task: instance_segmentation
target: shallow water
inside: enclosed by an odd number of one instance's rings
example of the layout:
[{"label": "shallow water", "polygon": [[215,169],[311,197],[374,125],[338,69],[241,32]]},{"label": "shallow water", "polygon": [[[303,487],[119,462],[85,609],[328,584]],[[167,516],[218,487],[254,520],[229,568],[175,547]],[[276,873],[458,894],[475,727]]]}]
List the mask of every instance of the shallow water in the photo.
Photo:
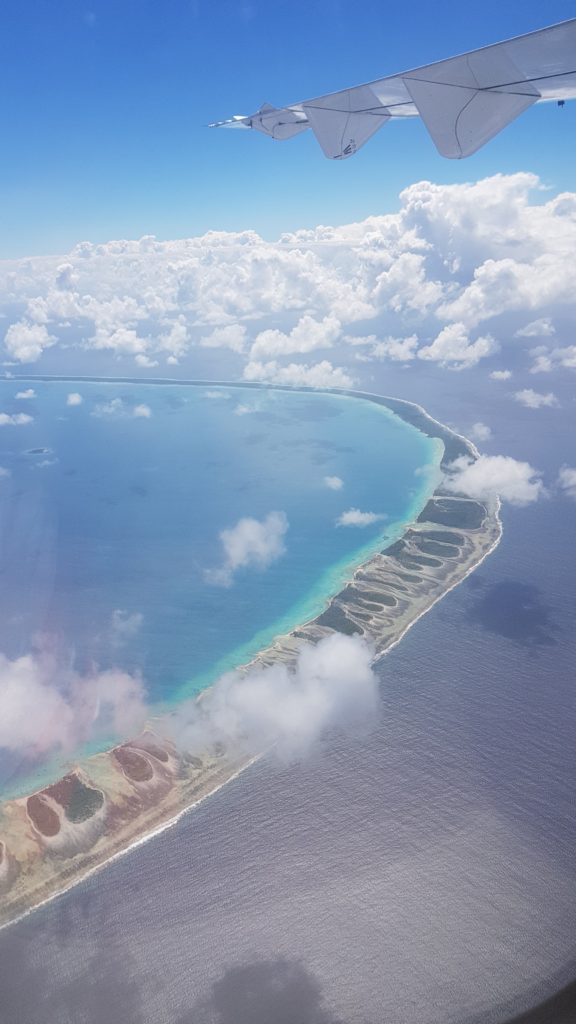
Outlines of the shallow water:
[{"label": "shallow water", "polygon": [[[0,439],[0,462],[12,475],[0,478],[0,568],[3,584],[0,596],[0,651],[13,658],[28,652],[35,637],[43,636],[81,671],[95,663],[143,673],[150,702],[170,702],[202,689],[223,670],[245,662],[275,636],[318,614],[357,564],[403,530],[403,524],[416,516],[434,487],[443,446],[374,403],[342,396],[233,388],[34,382],[35,399],[15,400],[22,385],[0,381],[0,408],[34,416],[32,424],[4,427]],[[274,509],[286,514],[285,552],[264,570],[257,567],[236,570],[229,587],[211,585],[205,573],[224,564],[220,533],[247,515],[262,520]],[[365,528],[336,526],[337,517],[352,506],[382,517]],[[340,477],[344,484],[338,492],[325,485],[324,477]],[[83,404],[67,406],[67,395],[79,388]]]}]

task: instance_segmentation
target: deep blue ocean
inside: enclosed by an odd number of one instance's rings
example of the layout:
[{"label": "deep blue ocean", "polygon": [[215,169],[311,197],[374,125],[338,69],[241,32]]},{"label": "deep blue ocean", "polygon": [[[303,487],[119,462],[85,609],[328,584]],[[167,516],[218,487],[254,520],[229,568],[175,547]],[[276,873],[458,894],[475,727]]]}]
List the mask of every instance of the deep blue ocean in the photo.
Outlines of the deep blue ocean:
[{"label": "deep blue ocean", "polygon": [[556,492],[554,482],[561,464],[576,465],[574,383],[553,384],[562,405],[559,409],[525,410],[511,401],[508,386],[474,373],[450,373],[427,364],[408,371],[386,367],[371,389],[421,402],[434,416],[465,431],[479,419],[493,428],[485,450],[526,459],[543,471],[550,496],[531,508],[503,508],[504,536],[499,548],[473,575],[431,610],[379,664],[382,715],[362,744],[335,737],[307,761],[289,766],[263,760],[167,831],[58,900],[0,934],[0,1019],[3,1024],[302,1024],[499,1024],[512,1018],[536,1024],[572,1024],[575,1013],[516,1017],[576,976],[576,636],[576,505]]}]

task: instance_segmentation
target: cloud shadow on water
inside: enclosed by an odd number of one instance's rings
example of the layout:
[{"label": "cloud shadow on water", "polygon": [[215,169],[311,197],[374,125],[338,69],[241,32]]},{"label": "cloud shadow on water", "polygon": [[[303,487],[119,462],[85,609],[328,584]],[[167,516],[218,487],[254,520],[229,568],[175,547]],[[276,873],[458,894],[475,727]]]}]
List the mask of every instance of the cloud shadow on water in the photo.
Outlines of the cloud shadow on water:
[{"label": "cloud shadow on water", "polygon": [[542,601],[538,587],[517,581],[502,581],[486,589],[470,608],[468,614],[469,618],[491,632],[529,648],[534,648],[552,644],[557,641],[557,628],[552,619],[551,608]]},{"label": "cloud shadow on water", "polygon": [[301,962],[280,958],[275,960],[261,961],[229,968],[220,979],[214,983],[209,997],[175,1020],[173,1024],[346,1024],[322,1006],[323,998],[320,984]]}]

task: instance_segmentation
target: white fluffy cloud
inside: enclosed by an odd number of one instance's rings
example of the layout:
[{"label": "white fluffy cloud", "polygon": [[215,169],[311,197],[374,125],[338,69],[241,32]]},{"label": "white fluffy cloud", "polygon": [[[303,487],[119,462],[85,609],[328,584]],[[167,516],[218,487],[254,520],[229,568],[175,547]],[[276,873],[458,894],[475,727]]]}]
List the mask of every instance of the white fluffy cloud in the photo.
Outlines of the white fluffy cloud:
[{"label": "white fluffy cloud", "polygon": [[356,508],[350,508],[339,516],[336,521],[336,525],[340,527],[356,527],[363,528],[385,519],[387,517],[383,514],[377,513],[370,511],[362,511]]},{"label": "white fluffy cloud", "polygon": [[140,678],[115,669],[83,676],[56,662],[50,655],[32,654],[11,660],[0,654],[0,747],[30,758],[58,749],[69,753],[80,743],[97,734],[127,738],[142,727],[146,714],[144,687]]},{"label": "white fluffy cloud", "polygon": [[256,337],[250,351],[251,360],[295,354],[302,354],[323,348],[330,348],[340,335],[341,331],[341,323],[336,317],[328,316],[319,321],[308,315],[304,315],[290,332],[286,333],[276,329],[269,329],[259,333]]},{"label": "white fluffy cloud", "polygon": [[495,370],[490,373],[490,378],[494,380],[500,381],[504,381],[509,380],[512,376],[512,371],[505,369],[503,370]]},{"label": "white fluffy cloud", "polygon": [[22,391],[17,392],[15,396],[16,400],[30,400],[36,398],[36,393],[33,388],[29,388]]},{"label": "white fluffy cloud", "polygon": [[550,372],[555,369],[559,368],[576,369],[576,344],[563,347],[556,347],[552,349],[548,349],[544,346],[540,346],[531,350],[531,355],[535,357],[535,361],[530,369],[530,373]]},{"label": "white fluffy cloud", "polygon": [[9,326],[4,339],[4,346],[9,357],[23,363],[31,363],[36,361],[41,355],[44,350],[54,344],[56,340],[48,331],[45,325],[22,320],[14,323]]},{"label": "white fluffy cloud", "polygon": [[206,570],[204,574],[206,582],[220,586],[229,586],[233,583],[234,575],[239,569],[252,568],[263,570],[283,555],[285,551],[284,539],[289,525],[285,513],[281,511],[274,511],[262,520],[246,517],[239,520],[234,527],[221,531],[220,536],[224,558],[221,567]]},{"label": "white fluffy cloud", "polygon": [[227,348],[235,352],[239,353],[243,352],[245,346],[246,328],[238,324],[232,324],[222,327],[216,328],[208,334],[201,337],[199,342],[201,347],[208,348]]},{"label": "white fluffy cloud", "polygon": [[179,744],[188,749],[202,749],[208,739],[257,753],[273,744],[280,756],[287,760],[303,756],[330,730],[350,731],[369,726],[378,711],[378,682],[371,665],[373,653],[369,645],[359,638],[335,634],[322,640],[315,646],[307,645],[302,648],[293,669],[281,663],[265,668],[255,668],[245,673],[237,672],[226,674],[207,692],[202,700],[189,702],[167,722]]},{"label": "white fluffy cloud", "polygon": [[467,330],[463,323],[458,322],[445,326],[430,345],[420,348],[418,352],[419,358],[438,362],[445,366],[451,366],[458,369],[462,369],[474,366],[483,358],[493,354],[498,351],[500,345],[489,335],[481,336],[471,341]]},{"label": "white fluffy cloud", "polygon": [[492,436],[492,431],[489,426],[479,421],[479,422],[474,423],[470,429],[469,433],[472,438],[481,442],[484,441],[490,440]]},{"label": "white fluffy cloud", "polygon": [[573,499],[576,500],[576,468],[567,466],[563,466],[560,471],[558,477],[558,485],[564,494]]},{"label": "white fluffy cloud", "polygon": [[528,463],[520,461],[508,456],[482,456],[474,460],[462,456],[453,462],[444,478],[444,485],[448,491],[465,494],[472,498],[482,500],[497,496],[513,505],[522,506],[528,505],[544,495],[545,491],[539,472]]},{"label": "white fluffy cloud", "polygon": [[539,393],[532,389],[524,389],[514,393],[514,400],[528,408],[537,409],[544,407],[555,407],[559,404],[557,398],[552,392],[546,393]]},{"label": "white fluffy cloud", "polygon": [[329,387],[350,388],[354,386],[354,379],[338,367],[334,367],[331,362],[324,360],[319,363],[313,364],[301,364],[291,363],[283,367],[276,361],[269,361],[265,363],[254,361],[249,362],[244,369],[243,376],[246,381],[259,381],[286,384],[296,386]]},{"label": "white fluffy cloud", "polygon": [[81,394],[76,392],[68,393],[66,402],[67,406],[73,407],[81,405],[83,402],[83,398]]},{"label": "white fluffy cloud", "polygon": [[33,422],[33,417],[28,414],[24,413],[8,414],[0,411],[0,426],[8,426],[6,425],[21,426],[26,425]]},{"label": "white fluffy cloud", "polygon": [[338,491],[342,489],[344,485],[344,481],[338,476],[334,475],[335,476],[324,476],[323,480],[324,486],[333,491]]},{"label": "white fluffy cloud", "polygon": [[151,408],[145,404],[139,404],[131,406],[120,398],[116,398],[104,403],[97,403],[91,413],[91,415],[97,418],[107,419],[136,418],[150,418],[152,414]]},{"label": "white fluffy cloud", "polygon": [[532,321],[515,332],[515,337],[526,337],[530,338],[537,337],[548,337],[553,336],[556,332],[552,320],[548,317]]},{"label": "white fluffy cloud", "polygon": [[[5,359],[27,362],[41,359],[44,349],[55,344],[82,349],[89,373],[91,351],[99,351],[98,367],[106,357],[129,357],[145,368],[165,359],[171,365],[192,354],[200,377],[206,348],[219,347],[246,359],[248,380],[257,366],[270,379],[285,374],[294,384],[321,372],[297,362],[286,368],[285,358],[330,347],[333,373],[348,375],[338,365],[339,354],[358,342],[360,360],[412,361],[418,353],[418,337],[433,339],[419,348],[420,357],[453,368],[472,366],[495,351],[495,337],[503,346],[519,346],[522,338],[551,339],[555,329],[557,350],[569,347],[572,339],[562,337],[562,326],[576,315],[576,193],[550,196],[533,174],[517,173],[454,186],[418,181],[401,192],[399,210],[356,223],[296,231],[269,242],[253,232],[208,232],[205,236],[162,242],[153,238],[80,245],[65,257],[4,262],[0,270],[0,313],[6,314]],[[361,325],[365,341],[352,337],[354,324]],[[567,365],[568,354],[552,358],[553,366]],[[255,338],[249,355],[247,337]]]}]

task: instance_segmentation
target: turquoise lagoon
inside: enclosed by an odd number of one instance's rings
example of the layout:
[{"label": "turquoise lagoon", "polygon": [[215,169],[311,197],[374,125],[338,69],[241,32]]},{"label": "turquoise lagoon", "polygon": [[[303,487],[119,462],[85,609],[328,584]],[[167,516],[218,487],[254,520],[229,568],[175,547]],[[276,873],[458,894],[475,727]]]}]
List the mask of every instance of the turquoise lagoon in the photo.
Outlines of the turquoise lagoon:
[{"label": "turquoise lagoon", "polygon": [[[439,479],[443,446],[374,402],[338,394],[206,385],[1,381],[0,411],[30,415],[33,421],[0,429],[0,466],[9,472],[0,477],[0,650],[11,659],[29,651],[39,636],[47,639],[82,672],[95,664],[142,672],[152,704],[167,705],[204,689],[223,671],[245,662],[275,636],[318,614],[360,563],[397,537],[419,513]],[[273,510],[285,512],[288,522],[285,554],[264,570],[248,568],[237,571],[229,588],[209,584],[205,571],[223,564],[220,533],[244,517],[264,518]],[[336,526],[337,517],[352,507],[386,517],[364,528]],[[344,482],[340,491],[327,487],[324,477],[338,477]],[[36,397],[17,400],[16,394],[32,386]],[[70,392],[81,393],[82,404],[67,405]]]}]

